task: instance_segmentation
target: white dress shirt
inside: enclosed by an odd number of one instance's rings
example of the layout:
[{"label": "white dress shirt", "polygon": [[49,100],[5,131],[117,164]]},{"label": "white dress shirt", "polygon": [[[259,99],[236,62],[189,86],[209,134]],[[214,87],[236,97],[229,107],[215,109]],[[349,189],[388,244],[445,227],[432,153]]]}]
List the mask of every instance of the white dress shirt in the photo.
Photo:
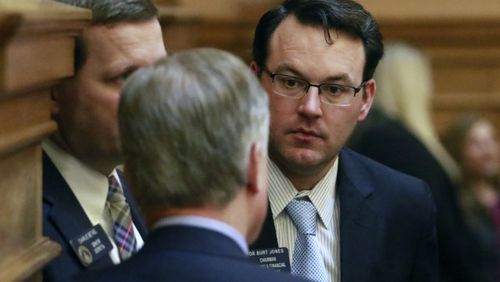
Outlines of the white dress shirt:
[{"label": "white dress shirt", "polygon": [[[108,236],[112,244],[113,248],[110,253],[110,257],[114,264],[120,263],[120,259],[117,247],[113,240],[112,219],[109,211],[106,207],[106,203],[109,185],[107,176],[100,173],[86,165],[73,156],[60,148],[49,140],[44,140],[42,144],[42,148],[54,164],[71,189],[93,226],[94,225],[100,224]],[[134,224],[134,234],[136,238],[136,250],[140,249],[144,243],[140,234]],[[113,174],[121,186],[120,178],[114,169]]]},{"label": "white dress shirt", "polygon": [[274,162],[268,159],[268,171],[269,197],[271,205],[271,209],[277,234],[277,238],[279,246],[289,248],[290,262],[292,262],[294,247],[297,236],[297,231],[294,224],[287,214],[285,209],[289,202],[295,198],[308,197],[316,208],[319,214],[316,225],[316,231],[322,257],[329,275],[329,281],[334,282],[340,282],[340,233],[339,231],[340,211],[338,202],[335,196],[335,189],[337,177],[338,165],[338,157],[332,167],[322,179],[310,190],[298,192],[291,182],[281,171]]}]

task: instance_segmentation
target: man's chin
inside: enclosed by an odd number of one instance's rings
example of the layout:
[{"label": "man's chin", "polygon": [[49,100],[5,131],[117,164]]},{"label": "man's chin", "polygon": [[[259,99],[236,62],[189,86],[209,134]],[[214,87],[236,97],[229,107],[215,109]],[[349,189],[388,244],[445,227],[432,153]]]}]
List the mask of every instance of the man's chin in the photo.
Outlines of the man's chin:
[{"label": "man's chin", "polygon": [[315,151],[304,149],[296,150],[288,152],[281,157],[281,161],[284,165],[294,169],[295,170],[300,170],[302,169],[307,170],[311,168],[319,165],[324,162],[324,156],[321,154]]}]

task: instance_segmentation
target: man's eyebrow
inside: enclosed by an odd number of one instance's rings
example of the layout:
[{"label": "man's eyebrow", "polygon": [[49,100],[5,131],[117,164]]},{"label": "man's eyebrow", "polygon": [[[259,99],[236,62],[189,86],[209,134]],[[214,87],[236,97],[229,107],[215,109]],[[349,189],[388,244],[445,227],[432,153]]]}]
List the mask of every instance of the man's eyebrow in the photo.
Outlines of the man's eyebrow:
[{"label": "man's eyebrow", "polygon": [[327,82],[340,82],[348,84],[354,84],[347,74],[340,74],[338,75],[330,76],[325,79],[324,81]]},{"label": "man's eyebrow", "polygon": [[296,76],[301,78],[305,78],[306,76],[301,73],[301,72],[297,70],[292,66],[288,64],[284,63],[279,65],[278,66],[275,71],[276,73],[283,72],[289,72]]},{"label": "man's eyebrow", "polygon": [[[292,66],[286,63],[284,63],[277,66],[275,73],[286,72],[284,71],[289,72],[298,77],[299,78],[308,79],[306,75],[296,69]],[[319,83],[330,82],[340,82],[348,84],[354,84],[347,74],[343,73],[342,74],[334,75],[329,76],[319,82]]]}]

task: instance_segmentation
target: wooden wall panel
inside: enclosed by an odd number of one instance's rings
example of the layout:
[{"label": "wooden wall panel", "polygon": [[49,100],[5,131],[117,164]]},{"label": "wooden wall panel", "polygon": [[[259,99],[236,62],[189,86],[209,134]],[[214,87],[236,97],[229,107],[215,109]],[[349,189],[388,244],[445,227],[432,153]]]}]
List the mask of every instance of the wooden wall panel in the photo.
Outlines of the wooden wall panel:
[{"label": "wooden wall panel", "polygon": [[[30,188],[40,183],[38,178],[41,174],[41,167],[37,162],[25,163],[24,160],[34,157],[40,157],[39,151],[31,147],[29,150],[9,154],[3,157],[0,163],[0,168],[3,177],[0,181],[1,187],[17,187],[17,189],[6,189],[2,195],[3,204],[0,207],[0,214],[3,215],[2,220],[4,224],[0,227],[0,240],[3,242],[12,242],[0,250],[0,256],[4,256],[9,253],[11,249],[17,251],[29,245],[41,236],[40,222],[37,218],[36,209],[31,208],[33,203],[39,208],[41,204],[40,192],[31,190]],[[20,175],[18,172],[24,172]]]},{"label": "wooden wall panel", "polygon": [[4,81],[4,89],[8,92],[12,91],[20,87],[31,85],[35,85],[48,82],[53,79],[63,77],[68,74],[72,74],[73,70],[72,60],[67,59],[72,57],[74,46],[74,38],[58,34],[41,34],[37,36],[20,36],[13,39],[6,51],[6,67],[10,70],[6,74]]},{"label": "wooden wall panel", "polygon": [[88,11],[49,1],[27,0],[20,1],[0,0],[0,170],[2,174],[0,181],[0,243],[0,281],[10,281],[39,280],[41,276],[36,273],[46,264],[58,255],[61,246],[42,236],[42,159],[41,140],[56,131],[57,127],[55,122],[51,120],[51,107],[50,88],[56,85],[61,79],[73,75],[73,51],[75,38],[89,22],[91,16]]},{"label": "wooden wall panel", "polygon": [[[33,145],[3,156],[0,160],[0,171],[2,171],[2,179],[0,179],[0,187],[2,187],[2,205],[0,205],[1,222],[0,229],[0,241],[5,242],[0,251],[0,270],[0,281],[24,280],[28,278],[38,269],[46,263],[58,253],[58,247],[47,239],[42,237],[41,231],[42,227],[40,213],[42,201],[41,196],[41,189],[33,189],[33,187],[41,187],[42,163],[28,160],[41,159],[41,149],[37,146]],[[5,187],[13,187],[8,190]]]},{"label": "wooden wall panel", "polygon": [[[225,12],[210,12],[210,9],[204,9],[208,2],[204,3],[186,0],[181,2],[176,6],[160,6],[160,21],[163,31],[166,47],[169,52],[174,52],[191,48],[200,47],[210,47],[222,49],[231,52],[240,57],[246,62],[250,62],[251,58],[251,52],[254,29],[261,15],[268,9],[274,6],[276,1],[262,1],[238,0],[228,1],[225,8],[232,7]],[[210,1],[212,8],[217,6],[215,2],[214,6]],[[221,4],[222,1],[216,2]]]},{"label": "wooden wall panel", "polygon": [[0,107],[0,131],[2,135],[0,139],[0,156],[9,154],[26,146],[30,146],[37,142],[44,137],[56,130],[56,124],[50,120],[51,103],[49,90],[35,92],[31,95],[26,94],[13,96],[1,100]]},{"label": "wooden wall panel", "polygon": [[430,57],[433,68],[435,90],[433,103],[434,107],[434,120],[438,132],[442,132],[456,116],[466,112],[477,112],[491,119],[500,130],[500,2],[495,0],[481,0],[477,1],[451,0],[434,1],[428,0],[419,1],[411,0],[400,1],[388,0],[379,0],[375,1],[361,0],[360,2],[371,11],[378,21],[386,40],[407,42],[419,48]]}]

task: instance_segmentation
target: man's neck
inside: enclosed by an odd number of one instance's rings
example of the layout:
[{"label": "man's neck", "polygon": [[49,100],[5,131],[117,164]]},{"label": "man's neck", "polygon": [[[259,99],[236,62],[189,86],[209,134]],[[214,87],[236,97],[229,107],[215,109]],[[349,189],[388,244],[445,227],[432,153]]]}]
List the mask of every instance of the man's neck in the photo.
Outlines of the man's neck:
[{"label": "man's neck", "polygon": [[150,216],[148,217],[152,223],[162,218],[170,217],[183,216],[196,216],[205,217],[217,220],[222,220],[222,213],[216,210],[203,208],[198,208],[173,208],[163,209],[152,212]]},{"label": "man's neck", "polygon": [[243,197],[244,193],[239,192],[231,202],[224,206],[207,205],[198,207],[187,208],[170,208],[154,210],[150,210],[144,209],[143,211],[146,213],[148,225],[151,227],[159,220],[163,218],[183,216],[197,216],[217,220],[229,225],[242,234],[248,240],[249,234],[248,219],[249,211]]},{"label": "man's neck", "polygon": [[332,167],[336,159],[334,159],[325,165],[316,167],[311,167],[307,169],[290,169],[289,167],[282,165],[278,162],[275,162],[276,164],[287,178],[289,179],[297,191],[301,191],[310,190],[325,176]]},{"label": "man's neck", "polygon": [[117,162],[101,160],[86,158],[83,156],[79,156],[64,140],[61,135],[57,134],[51,137],[50,139],[54,144],[67,153],[73,156],[86,165],[106,176],[112,173],[112,171],[121,163]]}]

